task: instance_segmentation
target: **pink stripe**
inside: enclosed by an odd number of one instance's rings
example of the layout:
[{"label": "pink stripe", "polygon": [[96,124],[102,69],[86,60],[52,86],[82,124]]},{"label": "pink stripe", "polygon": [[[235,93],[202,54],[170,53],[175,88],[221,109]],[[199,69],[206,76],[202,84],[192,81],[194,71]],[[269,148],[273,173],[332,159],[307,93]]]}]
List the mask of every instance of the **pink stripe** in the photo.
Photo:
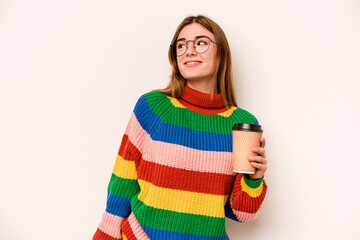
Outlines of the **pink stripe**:
[{"label": "pink stripe", "polygon": [[122,221],[125,219],[118,216],[113,215],[107,212],[104,212],[102,218],[102,220],[98,228],[103,232],[114,238],[121,239],[121,230],[120,228]]},{"label": "pink stripe", "polygon": [[129,224],[130,225],[134,235],[135,235],[136,239],[146,240],[150,240],[150,239],[147,235],[143,230],[141,226],[135,216],[132,211],[131,212],[128,218]]},{"label": "pink stripe", "polygon": [[230,152],[207,151],[199,150],[187,147],[181,145],[152,140],[148,134],[146,136],[147,147],[147,151],[143,155],[143,159],[147,160],[147,161],[171,167],[202,172],[220,173],[221,174],[236,175],[236,173],[232,171],[232,153]]},{"label": "pink stripe", "polygon": [[243,222],[254,220],[259,214],[262,206],[261,205],[256,213],[250,213],[239,211],[233,209],[232,204],[233,191],[232,191],[229,197],[230,197],[230,205],[233,212],[237,218],[239,220]]},{"label": "pink stripe", "polygon": [[130,142],[138,149],[140,153],[143,153],[143,149],[144,139],[145,135],[148,135],[146,131],[142,128],[135,115],[133,111],[128,124],[125,131],[125,134],[128,135]]}]

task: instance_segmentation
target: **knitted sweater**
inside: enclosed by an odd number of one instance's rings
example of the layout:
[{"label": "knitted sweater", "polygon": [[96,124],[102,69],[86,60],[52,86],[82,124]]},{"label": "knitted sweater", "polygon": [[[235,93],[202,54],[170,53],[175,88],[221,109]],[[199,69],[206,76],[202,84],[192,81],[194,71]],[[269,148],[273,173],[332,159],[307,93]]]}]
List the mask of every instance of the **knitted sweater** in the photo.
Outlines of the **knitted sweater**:
[{"label": "knitted sweater", "polygon": [[229,239],[225,227],[225,216],[239,223],[255,219],[258,215],[267,190],[267,186],[264,179],[251,180],[244,174],[232,172],[232,128],[235,123],[245,123],[258,124],[257,119],[246,110],[233,106],[227,109],[224,105],[220,94],[215,94],[210,104],[210,94],[200,92],[185,85],[183,95],[179,98],[173,98],[157,91],[148,92],[140,96],[135,106],[123,136],[108,187],[106,210],[103,215],[100,225],[94,235],[93,240],[137,239],[141,240],[150,239],[190,239],[213,240]]}]

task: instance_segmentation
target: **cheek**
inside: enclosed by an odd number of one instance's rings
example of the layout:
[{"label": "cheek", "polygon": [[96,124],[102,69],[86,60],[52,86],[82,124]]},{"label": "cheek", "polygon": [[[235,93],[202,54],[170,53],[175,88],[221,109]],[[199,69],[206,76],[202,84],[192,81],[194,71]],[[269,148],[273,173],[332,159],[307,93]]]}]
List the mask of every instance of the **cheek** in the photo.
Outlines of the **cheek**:
[{"label": "cheek", "polygon": [[178,63],[180,62],[177,62],[177,66],[179,71],[181,72],[183,68],[183,66]]},{"label": "cheek", "polygon": [[181,62],[182,61],[181,58],[182,57],[178,58],[177,59],[177,65],[179,70],[182,69],[183,65],[182,67]]},{"label": "cheek", "polygon": [[216,53],[215,49],[211,49],[211,51],[208,51],[203,54],[207,54],[204,56],[209,62],[214,62],[216,61],[216,57],[217,53]]},{"label": "cheek", "polygon": [[212,53],[210,54],[209,54],[208,58],[208,62],[211,67],[214,68],[215,68],[216,62],[216,54]]}]

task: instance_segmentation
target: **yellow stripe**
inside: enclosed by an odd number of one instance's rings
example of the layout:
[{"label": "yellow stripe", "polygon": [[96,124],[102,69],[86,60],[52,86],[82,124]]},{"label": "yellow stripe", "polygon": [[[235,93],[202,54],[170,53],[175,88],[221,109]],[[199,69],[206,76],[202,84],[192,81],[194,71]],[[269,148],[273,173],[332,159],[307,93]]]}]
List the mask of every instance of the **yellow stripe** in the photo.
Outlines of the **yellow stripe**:
[{"label": "yellow stripe", "polygon": [[224,117],[228,117],[232,115],[230,114],[234,113],[232,112],[238,108],[234,106],[231,106],[231,108],[224,112],[216,114]]},{"label": "yellow stripe", "polygon": [[[224,117],[228,117],[231,116],[232,112],[238,108],[234,106],[230,106],[232,107],[224,112],[216,114]],[[171,103],[176,107],[185,108],[187,107],[185,107],[175,98],[167,96],[170,99]]]},{"label": "yellow stripe", "polygon": [[244,179],[244,177],[242,177],[241,180],[241,186],[242,190],[248,194],[250,196],[255,198],[259,196],[262,192],[263,188],[263,183],[261,183],[261,185],[259,187],[255,188],[251,188],[248,186],[247,185]]},{"label": "yellow stripe", "polygon": [[224,217],[224,207],[228,197],[227,195],[219,195],[200,193],[192,192],[188,191],[171,189],[159,187],[152,184],[144,180],[138,180],[141,190],[138,199],[145,203],[147,205],[155,208],[168,210],[192,214],[197,214],[221,218]]},{"label": "yellow stripe", "polygon": [[176,98],[171,97],[167,96],[170,100],[172,104],[176,107],[185,108]]},{"label": "yellow stripe", "polygon": [[124,233],[125,232],[122,232],[122,236],[123,240],[128,240]]},{"label": "yellow stripe", "polygon": [[137,174],[135,164],[135,162],[133,161],[124,160],[123,157],[118,154],[117,156],[113,170],[113,172],[116,176],[127,179],[137,179]]}]

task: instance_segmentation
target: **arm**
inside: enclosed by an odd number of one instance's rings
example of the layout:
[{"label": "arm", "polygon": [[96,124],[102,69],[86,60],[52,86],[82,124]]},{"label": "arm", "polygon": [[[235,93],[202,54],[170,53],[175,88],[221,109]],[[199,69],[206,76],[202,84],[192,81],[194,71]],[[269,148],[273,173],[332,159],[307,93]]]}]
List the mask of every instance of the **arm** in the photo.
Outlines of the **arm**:
[{"label": "arm", "polygon": [[106,209],[103,214],[101,222],[96,231],[93,237],[93,240],[110,240],[121,239],[121,225],[124,220],[131,213],[130,204],[130,200],[140,189],[137,179],[137,167],[141,159],[143,148],[144,139],[146,134],[146,114],[147,104],[145,96],[143,94],[138,100],[129,121],[122,139],[112,173],[110,181],[108,185]]},{"label": "arm", "polygon": [[[253,220],[257,217],[260,212],[261,206],[266,194],[267,188],[264,178],[264,174],[266,170],[267,161],[264,146],[265,148],[265,139],[261,137],[260,141],[261,145],[260,148],[253,148],[253,152],[257,152],[260,156],[249,158],[249,160],[256,169],[255,174],[249,175],[247,174],[237,173],[227,202],[225,206],[225,215],[233,220],[243,222]],[[258,124],[257,120],[254,116],[254,124]],[[255,179],[251,178],[255,176]]]}]

